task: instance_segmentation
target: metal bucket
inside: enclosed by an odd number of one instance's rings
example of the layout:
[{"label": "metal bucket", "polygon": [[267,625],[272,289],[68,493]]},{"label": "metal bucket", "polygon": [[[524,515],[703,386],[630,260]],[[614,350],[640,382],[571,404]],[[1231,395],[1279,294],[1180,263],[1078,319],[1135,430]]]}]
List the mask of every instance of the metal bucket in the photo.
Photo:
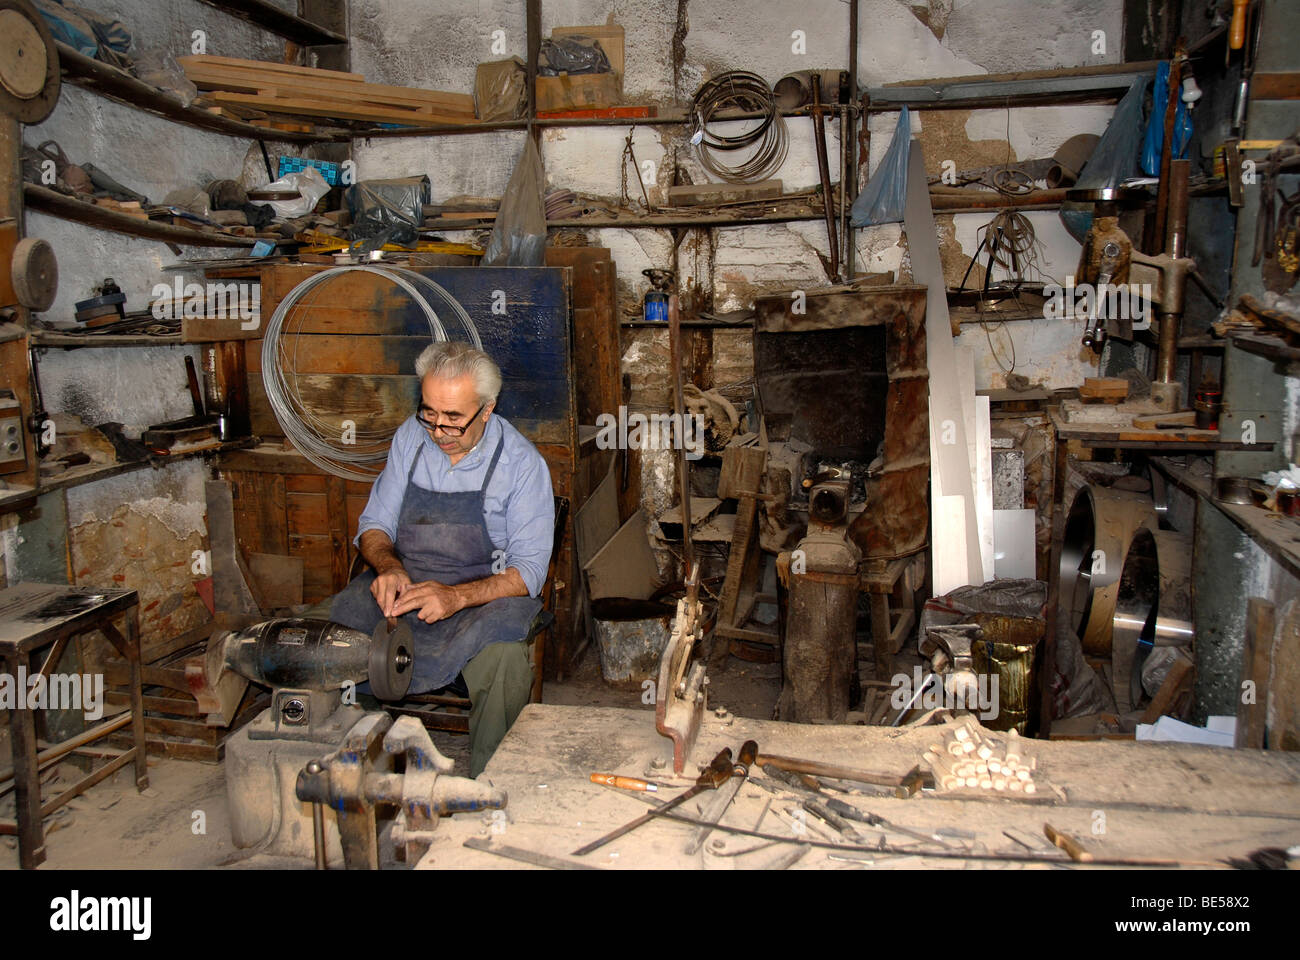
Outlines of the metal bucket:
[{"label": "metal bucket", "polygon": [[623,688],[640,689],[645,680],[656,678],[661,657],[670,635],[675,612],[673,607],[654,601],[618,598],[601,598],[592,602],[592,611],[603,679],[608,683]]},{"label": "metal bucket", "polygon": [[981,626],[981,637],[972,642],[972,663],[977,674],[997,675],[998,681],[998,716],[981,721],[986,728],[1003,731],[1015,728],[1021,735],[1032,736],[1037,732],[1039,721],[1039,695],[1037,687],[1045,622],[1039,619],[995,615],[980,613],[973,618]]}]

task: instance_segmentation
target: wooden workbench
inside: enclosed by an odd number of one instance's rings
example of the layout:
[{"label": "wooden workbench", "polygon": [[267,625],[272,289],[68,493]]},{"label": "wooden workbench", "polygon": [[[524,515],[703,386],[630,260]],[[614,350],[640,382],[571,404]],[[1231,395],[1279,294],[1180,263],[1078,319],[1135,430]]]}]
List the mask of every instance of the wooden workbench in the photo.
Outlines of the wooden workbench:
[{"label": "wooden workbench", "polygon": [[[1009,828],[1037,845],[1045,822],[1074,835],[1098,858],[1140,857],[1211,861],[1264,847],[1289,845],[1300,828],[1300,754],[1147,743],[1026,741],[1038,764],[1039,795],[1014,801],[1001,795],[963,798],[926,791],[906,801],[889,796],[834,794],[895,824],[928,831],[960,831],[946,842],[982,844],[988,852],[1029,853],[1001,833]],[[783,843],[735,857],[718,854],[747,850],[763,841],[714,832],[699,853],[687,856],[682,849],[694,827],[656,820],[578,860],[571,851],[651,809],[638,795],[590,783],[591,772],[621,773],[689,785],[688,778],[672,779],[670,742],[654,732],[653,711],[532,704],[527,706],[482,775],[509,793],[504,814],[466,814],[444,819],[420,868],[531,869],[524,864],[463,846],[466,839],[478,838],[605,869],[672,868],[759,869],[786,851]],[[725,745],[737,753],[743,740],[755,738],[761,751],[901,774],[915,766],[927,745],[941,740],[942,729],[789,724],[732,717],[718,718],[709,713],[690,760],[703,764]],[[844,852],[845,859],[827,859],[833,851],[811,848],[793,868],[860,869],[869,860],[868,870],[901,867],[979,867],[1060,869],[1054,865]],[[794,829],[776,810],[799,805],[792,794],[775,795],[753,784],[744,784],[722,822],[753,829],[768,798],[774,799],[762,822],[763,832],[790,837]],[[904,834],[885,832],[886,842],[899,848],[919,843]],[[868,844],[883,837],[880,829],[856,825]],[[1045,856],[1064,856],[1044,840],[1040,847]],[[694,800],[678,808],[698,817]],[[668,762],[662,770],[650,767],[655,759]]]}]

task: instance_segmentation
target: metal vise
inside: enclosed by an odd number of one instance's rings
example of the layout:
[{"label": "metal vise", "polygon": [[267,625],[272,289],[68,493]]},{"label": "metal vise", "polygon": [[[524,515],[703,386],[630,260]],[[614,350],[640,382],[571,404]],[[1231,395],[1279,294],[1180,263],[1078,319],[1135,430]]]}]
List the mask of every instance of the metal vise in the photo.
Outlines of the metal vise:
[{"label": "metal vise", "polygon": [[[398,858],[413,866],[428,851],[439,817],[453,813],[504,808],[507,802],[506,792],[467,778],[448,776],[455,764],[437,750],[424,727],[413,717],[403,717],[394,722],[386,712],[366,713],[347,733],[337,751],[307,765],[298,775],[295,790],[298,800],[312,803],[317,867],[324,868],[323,806],[335,809],[346,869],[379,869],[376,804],[385,803],[399,807],[392,833]],[[399,773],[393,769],[396,759],[404,758],[404,769]]]}]

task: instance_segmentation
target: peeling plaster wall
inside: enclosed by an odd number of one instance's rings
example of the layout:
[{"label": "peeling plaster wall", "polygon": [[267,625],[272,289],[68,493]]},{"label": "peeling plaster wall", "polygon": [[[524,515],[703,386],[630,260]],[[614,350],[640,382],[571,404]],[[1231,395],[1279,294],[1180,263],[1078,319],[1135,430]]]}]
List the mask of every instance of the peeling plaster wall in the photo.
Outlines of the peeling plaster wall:
[{"label": "peeling plaster wall", "polygon": [[[861,0],[858,80],[864,87],[903,80],[1119,62],[1121,53],[1123,0]],[[477,62],[526,55],[523,5],[499,0],[445,0],[435,6],[415,0],[350,0],[353,69],[378,82],[471,91]],[[729,69],[749,69],[772,83],[793,70],[843,65],[847,52],[847,4],[835,1],[798,5],[776,0],[690,0],[679,93],[687,101],[704,79]],[[719,229],[710,265],[687,253],[696,230],[681,243],[679,288],[708,284],[716,312],[748,308],[758,295],[826,284],[818,253],[829,252],[821,221]],[[913,133],[921,139],[932,173],[950,158],[961,168],[1049,156],[1074,133],[1104,131],[1112,106],[1080,106],[913,113]],[[499,197],[525,141],[521,130],[451,137],[378,139],[354,144],[359,177],[430,175],[435,202],[460,194]],[[542,9],[543,35],[557,26],[619,22],[626,31],[625,103],[674,103],[671,47],[679,10],[676,0],[547,0]],[[1003,386],[1014,346],[1015,372],[1055,387],[1078,383],[1091,368],[1078,349],[1080,332],[1072,322],[1017,322],[999,330],[966,329],[959,339],[975,347],[977,386]],[[617,200],[621,191],[620,164],[627,127],[545,129],[540,140],[549,186]],[[667,230],[590,230],[587,241],[610,249],[617,266],[621,314],[636,317],[647,284],[640,271],[671,264],[672,238]],[[625,329],[623,367],[631,376],[633,406],[666,404],[669,384],[666,336],[660,331]],[[683,128],[633,127],[636,160],[655,164],[647,187],[656,201],[671,181],[674,156],[697,183],[710,180],[685,141]],[[1028,214],[1044,247],[1039,265],[1045,278],[1063,280],[1078,261],[1079,248],[1052,211]],[[713,344],[714,384],[742,397],[753,374],[748,336],[718,331]],[[858,271],[896,273],[906,262],[899,224],[855,231]],[[819,184],[810,119],[788,120],[789,155],[777,174],[788,193]],[[994,216],[992,212],[940,217],[946,262],[958,275],[978,246],[977,231]],[[898,115],[871,115],[868,169],[874,170],[888,147]],[[648,461],[642,466],[646,505],[653,510],[671,477]],[[839,124],[825,125],[833,180],[838,178]],[[1106,31],[1106,53],[1094,55],[1092,30]],[[807,54],[793,53],[791,34],[803,30]],[[490,50],[496,30],[504,32],[505,52]],[[629,192],[639,189],[629,171]]]},{"label": "peeling plaster wall", "polygon": [[[1119,62],[1122,27],[1122,0],[1060,0],[1047,12],[1040,0],[930,2],[925,23],[903,0],[862,0],[858,75],[863,86],[910,79]],[[504,0],[448,0],[435,6],[412,0],[351,0],[352,68],[379,82],[470,90],[477,62],[526,53],[522,8]],[[691,0],[681,90],[687,99],[705,78],[732,67],[752,70],[772,82],[792,70],[845,62],[848,7],[842,3],[792,5],[776,0],[743,3]],[[1111,106],[1079,106],[913,113],[913,129],[927,151],[927,164],[936,174],[945,158],[959,167],[1049,156],[1074,133],[1105,131]],[[525,138],[519,130],[486,134],[357,142],[355,153],[360,177],[430,174],[435,201],[459,194],[500,196]],[[821,222],[719,229],[712,288],[717,311],[748,307],[755,295],[826,282],[817,254],[828,252]],[[611,16],[626,29],[625,101],[669,104],[674,97],[670,49],[677,16],[676,0],[640,3],[605,0],[564,0],[543,4],[543,33],[558,25],[604,23]],[[549,185],[616,200],[620,193],[620,161],[627,128],[546,129],[541,138]],[[1070,323],[1015,324],[1001,334],[1016,338],[1016,372],[1054,387],[1077,383],[1088,367],[1073,348],[1080,334]],[[646,287],[641,270],[668,265],[672,244],[666,231],[588,230],[588,242],[610,247],[617,265],[624,312],[633,313]],[[637,160],[654,162],[655,175],[647,186],[657,197],[671,180],[673,153],[697,183],[709,180],[677,128],[638,127],[632,137]],[[1029,215],[1044,246],[1041,265],[1044,276],[1062,281],[1078,260],[1079,246],[1061,227],[1054,211]],[[818,183],[810,119],[788,120],[789,155],[778,174],[789,193]],[[898,225],[856,231],[859,270],[896,271],[904,260]],[[956,214],[949,258],[964,263],[978,246],[977,233],[992,214]],[[978,386],[1000,386],[1005,378],[981,331],[962,335],[976,343]],[[888,146],[898,115],[872,115],[869,168],[874,170]],[[826,125],[833,178],[838,178],[839,123]],[[1106,53],[1093,54],[1093,30],[1106,32]],[[803,30],[807,54],[793,53],[791,33]],[[504,31],[505,53],[492,53],[493,33]],[[684,287],[693,276],[683,262],[680,279]]]},{"label": "peeling plaster wall", "polygon": [[[140,590],[144,641],[166,639],[209,618],[192,587],[191,552],[206,543],[204,462],[192,459],[157,470],[143,470],[68,489],[69,537],[76,583],[88,585],[126,585]],[[262,170],[261,151],[248,141],[179,125],[64,83],[54,112],[42,123],[23,129],[23,142],[30,147],[55,139],[73,163],[92,163],[128,187],[158,202],[172,189],[239,175],[247,162]],[[150,424],[192,413],[182,356],[198,356],[198,347],[45,350],[38,359],[46,409],[75,414],[90,424],[119,420],[133,437]],[[182,259],[237,256],[242,250],[183,246],[178,256],[159,242],[101,230],[30,211],[25,218],[26,234],[49,240],[59,261],[59,290],[54,304],[40,319],[59,325],[73,325],[74,302],[92,296],[92,288],[111,275],[126,293],[128,310],[146,309],[153,285],[174,280],[162,267]],[[281,60],[285,41],[242,20],[192,0],[105,0],[94,9],[121,19],[134,38],[133,53],[164,48],[174,56],[192,53],[193,31],[204,31],[207,54]],[[278,7],[296,12],[296,0],[272,0]],[[268,141],[270,155],[291,151]]]},{"label": "peeling plaster wall", "polygon": [[207,549],[204,486],[207,470],[201,461],[184,461],[157,469],[138,470],[67,491],[69,538],[74,584],[126,588],[139,591],[142,645],[166,640],[211,619],[196,591],[193,552]]}]

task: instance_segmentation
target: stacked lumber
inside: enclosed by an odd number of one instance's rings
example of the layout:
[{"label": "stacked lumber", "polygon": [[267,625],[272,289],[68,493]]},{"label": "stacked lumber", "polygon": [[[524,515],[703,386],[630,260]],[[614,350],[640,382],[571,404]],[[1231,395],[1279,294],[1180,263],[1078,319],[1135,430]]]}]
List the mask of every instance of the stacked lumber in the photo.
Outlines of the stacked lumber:
[{"label": "stacked lumber", "polygon": [[1032,795],[1038,791],[1033,776],[1036,769],[1036,759],[1027,754],[1025,741],[1012,728],[1004,738],[991,736],[977,725],[968,721],[951,728],[942,743],[929,746],[924,758],[934,772],[936,784],[944,790],[966,788]]},{"label": "stacked lumber", "polygon": [[249,110],[273,114],[410,125],[463,124],[475,122],[473,95],[367,83],[361,74],[302,67],[271,62],[205,55],[196,55],[177,58],[187,76],[204,94],[204,101],[234,114]]}]

